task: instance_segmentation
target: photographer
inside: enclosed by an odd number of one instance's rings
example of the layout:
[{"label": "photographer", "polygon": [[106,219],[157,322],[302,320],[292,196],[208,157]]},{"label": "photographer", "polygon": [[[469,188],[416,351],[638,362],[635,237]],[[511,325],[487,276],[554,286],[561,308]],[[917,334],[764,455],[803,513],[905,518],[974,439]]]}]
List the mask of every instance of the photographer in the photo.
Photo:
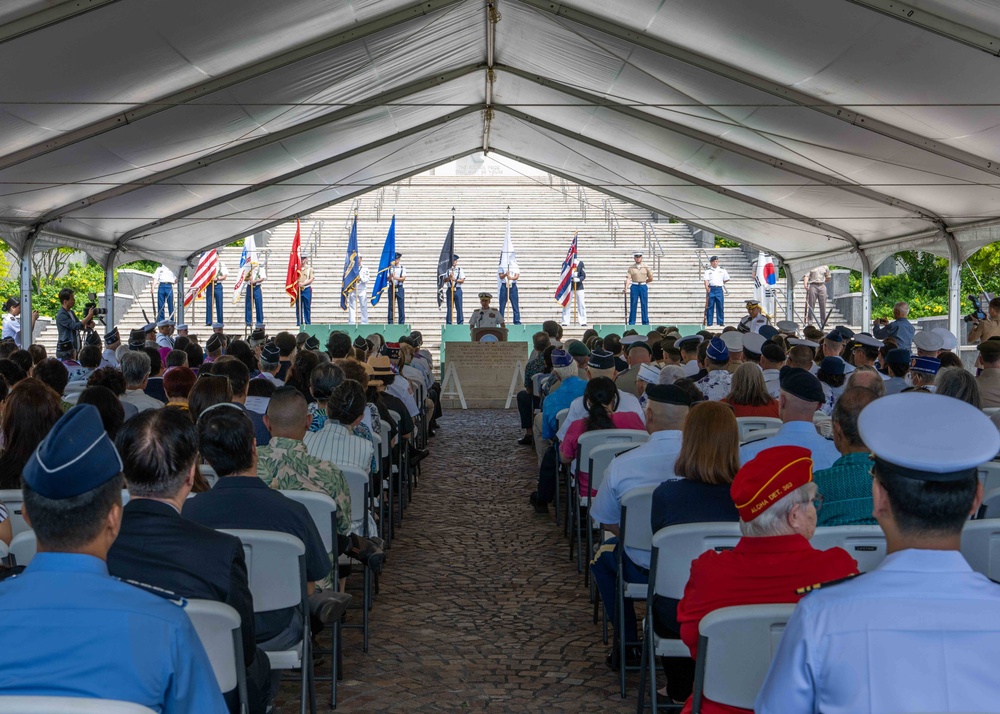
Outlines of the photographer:
[{"label": "photographer", "polygon": [[95,306],[90,307],[82,320],[78,320],[72,310],[75,305],[75,291],[70,288],[63,288],[58,295],[62,307],[57,314],[58,342],[70,342],[75,350],[79,350],[80,342],[79,331],[93,327],[94,322]]},{"label": "photographer", "polygon": [[908,321],[909,305],[905,302],[898,302],[894,305],[893,312],[894,321],[890,322],[884,318],[876,319],[873,325],[872,334],[876,339],[884,341],[889,338],[895,338],[900,348],[911,349],[911,344],[915,331],[913,324]]},{"label": "photographer", "polygon": [[984,342],[995,336],[1000,336],[1000,296],[989,301],[988,314],[984,316],[980,310],[966,316],[965,320],[972,323],[968,337],[969,344],[974,344]]}]

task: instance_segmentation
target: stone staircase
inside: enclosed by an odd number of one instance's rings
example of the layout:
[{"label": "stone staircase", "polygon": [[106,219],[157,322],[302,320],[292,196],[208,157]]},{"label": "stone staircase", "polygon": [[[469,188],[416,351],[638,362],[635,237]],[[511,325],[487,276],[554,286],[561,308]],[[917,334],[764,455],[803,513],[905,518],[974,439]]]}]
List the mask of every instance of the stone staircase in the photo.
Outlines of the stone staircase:
[{"label": "stone staircase", "polygon": [[[478,292],[487,290],[497,296],[496,266],[504,237],[508,205],[510,209],[511,233],[521,272],[519,286],[522,323],[536,323],[561,317],[561,308],[553,298],[562,262],[574,233],[578,233],[579,254],[587,269],[586,297],[589,325],[624,323],[623,282],[634,249],[642,249],[656,277],[649,290],[651,324],[701,324],[705,297],[701,277],[703,256],[686,223],[652,222],[649,211],[554,177],[470,176],[449,177],[424,175],[363,194],[358,200],[330,207],[302,221],[303,250],[315,251],[312,323],[345,323],[347,314],[339,306],[342,268],[353,208],[357,208],[359,249],[374,276],[393,211],[396,216],[396,246],[407,269],[406,321],[424,334],[428,347],[436,353],[446,312],[436,301],[436,271],[438,257],[455,207],[455,250],[465,271],[464,308],[466,319],[478,305]],[[282,330],[295,331],[295,314],[283,289],[288,257],[295,230],[294,221],[275,228],[265,247],[268,279],[263,291],[265,321],[270,335]],[[744,314],[742,300],[753,295],[753,266],[739,248],[712,249],[732,276],[727,301],[727,324],[734,324]],[[123,332],[144,322],[138,306],[148,304],[148,287],[131,280],[140,299],[117,320]],[[226,300],[225,311],[227,332],[243,333],[244,302]],[[194,334],[206,333],[203,301],[184,315]],[[229,287],[239,262],[241,248],[224,248],[219,253],[230,272]],[[386,297],[369,310],[370,323],[386,321]],[[41,335],[42,344],[54,339],[54,329]],[[577,337],[583,330],[575,326],[566,333]],[[804,305],[804,295],[799,287],[796,304]],[[646,236],[655,231],[656,243]],[[843,321],[836,314],[831,323]]]}]

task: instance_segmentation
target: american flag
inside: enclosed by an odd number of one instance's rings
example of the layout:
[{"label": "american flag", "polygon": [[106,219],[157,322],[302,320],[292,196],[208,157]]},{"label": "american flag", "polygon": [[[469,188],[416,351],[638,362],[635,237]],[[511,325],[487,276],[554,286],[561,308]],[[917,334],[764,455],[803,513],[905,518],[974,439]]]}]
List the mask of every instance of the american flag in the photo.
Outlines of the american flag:
[{"label": "american flag", "polygon": [[201,297],[203,292],[210,282],[215,277],[218,265],[218,255],[216,250],[213,249],[202,254],[198,264],[190,286],[185,296],[184,302],[185,308],[197,297]]},{"label": "american flag", "polygon": [[561,276],[560,281],[555,292],[555,300],[565,307],[569,304],[572,294],[572,274],[576,267],[577,263],[577,236],[575,234],[561,269]]}]

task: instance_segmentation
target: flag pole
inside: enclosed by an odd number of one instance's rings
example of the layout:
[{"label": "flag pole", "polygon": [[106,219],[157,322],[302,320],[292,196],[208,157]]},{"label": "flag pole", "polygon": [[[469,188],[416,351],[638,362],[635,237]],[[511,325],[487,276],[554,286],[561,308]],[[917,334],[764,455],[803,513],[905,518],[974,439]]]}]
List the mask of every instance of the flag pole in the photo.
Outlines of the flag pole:
[{"label": "flag pole", "polygon": [[[513,308],[511,294],[511,282],[509,272],[510,255],[508,251],[506,264],[504,267],[507,297],[507,302],[511,304],[512,314],[513,312]],[[505,238],[510,234],[510,207],[508,204],[507,209],[507,229]],[[502,314],[500,318],[505,319],[505,314]],[[505,239],[505,248],[507,247]]]},{"label": "flag pole", "polygon": [[[451,309],[453,324],[457,323],[457,317],[455,309],[455,294],[457,274],[455,271],[453,264],[449,270],[451,279],[450,283]],[[454,254],[454,232],[451,249],[452,251],[452,257]],[[453,206],[452,210],[452,216],[453,224],[454,226],[455,210]],[[451,256],[449,256],[449,262],[452,263],[454,262]]]}]

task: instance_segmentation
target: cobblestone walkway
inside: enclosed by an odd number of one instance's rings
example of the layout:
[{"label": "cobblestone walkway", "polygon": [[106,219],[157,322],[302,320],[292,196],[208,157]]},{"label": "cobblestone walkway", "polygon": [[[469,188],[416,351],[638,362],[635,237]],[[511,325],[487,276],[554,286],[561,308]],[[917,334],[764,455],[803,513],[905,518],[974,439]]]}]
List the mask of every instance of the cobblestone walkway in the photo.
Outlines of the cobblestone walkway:
[{"label": "cobblestone walkway", "polygon": [[[537,475],[534,449],[514,444],[519,435],[515,410],[447,411],[424,466],[422,479],[392,547],[372,614],[370,653],[362,653],[360,630],[344,631],[345,675],[338,688],[338,712],[451,712],[469,710],[497,712],[633,712],[636,699],[620,699],[614,674],[605,666],[600,626],[593,624],[588,593],[568,556],[568,545],[552,518],[534,514],[527,500]],[[282,687],[278,712],[298,712],[298,688],[287,681]],[[325,711],[329,700],[329,683],[318,682],[318,710]]]}]

